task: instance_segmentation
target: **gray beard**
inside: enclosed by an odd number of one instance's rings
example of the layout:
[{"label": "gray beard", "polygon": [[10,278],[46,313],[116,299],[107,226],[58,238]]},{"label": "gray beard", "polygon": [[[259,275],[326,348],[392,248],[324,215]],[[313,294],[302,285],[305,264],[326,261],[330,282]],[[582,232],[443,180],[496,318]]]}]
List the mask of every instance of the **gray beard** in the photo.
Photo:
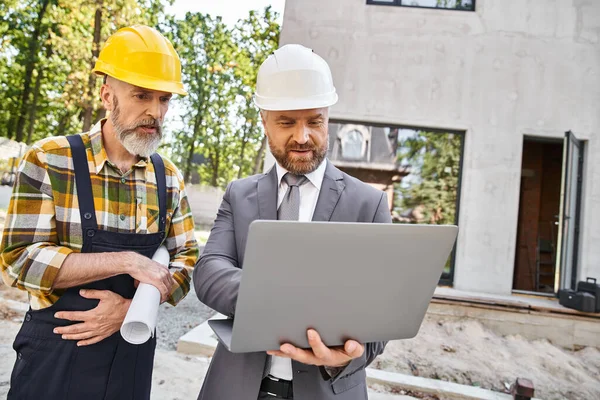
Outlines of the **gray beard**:
[{"label": "gray beard", "polygon": [[120,142],[129,153],[143,157],[148,157],[152,154],[155,153],[159,146],[161,141],[161,135],[157,134],[152,135],[144,134],[139,134],[135,131],[127,130],[121,131],[117,130],[117,136]]},{"label": "gray beard", "polygon": [[[156,152],[160,144],[162,137],[162,128],[157,120],[144,120],[133,124],[129,126],[125,126],[119,122],[118,118],[120,115],[120,109],[115,98],[115,106],[114,111],[110,114],[110,118],[116,133],[116,137],[126,150],[131,154],[143,157],[147,157]],[[157,129],[155,134],[141,134],[136,131],[136,127],[147,125],[153,126]]]}]

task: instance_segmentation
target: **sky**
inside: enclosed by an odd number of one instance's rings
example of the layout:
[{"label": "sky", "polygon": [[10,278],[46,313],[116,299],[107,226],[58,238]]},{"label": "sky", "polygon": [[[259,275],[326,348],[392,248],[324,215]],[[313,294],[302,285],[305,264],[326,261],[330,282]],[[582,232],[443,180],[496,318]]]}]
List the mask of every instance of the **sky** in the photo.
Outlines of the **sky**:
[{"label": "sky", "polygon": [[175,0],[173,6],[168,6],[167,12],[175,14],[179,18],[183,18],[186,12],[200,12],[208,14],[212,16],[221,16],[226,24],[233,26],[238,20],[246,17],[250,10],[263,10],[266,6],[271,5],[273,10],[279,13],[280,17],[279,21],[281,24],[285,4],[285,0]]},{"label": "sky", "polygon": [[[173,5],[167,7],[166,12],[170,14],[174,14],[177,18],[183,18],[188,11],[209,14],[214,17],[221,16],[224,23],[232,27],[236,24],[238,20],[246,17],[251,10],[263,10],[266,6],[271,5],[273,10],[279,13],[279,18],[278,22],[282,24],[285,2],[285,0],[175,0]],[[177,101],[171,103],[166,122],[166,131],[175,130],[181,127],[180,116],[183,112]]]}]

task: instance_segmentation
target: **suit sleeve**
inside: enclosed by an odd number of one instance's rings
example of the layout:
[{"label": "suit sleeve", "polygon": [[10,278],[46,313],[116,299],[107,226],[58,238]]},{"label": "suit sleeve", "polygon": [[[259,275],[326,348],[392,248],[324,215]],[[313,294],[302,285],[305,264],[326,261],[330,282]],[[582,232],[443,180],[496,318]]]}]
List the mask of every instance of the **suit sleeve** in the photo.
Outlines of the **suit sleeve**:
[{"label": "suit sleeve", "polygon": [[193,273],[194,288],[200,301],[222,314],[230,317],[234,317],[238,292],[242,274],[242,270],[238,266],[233,214],[230,201],[232,183],[230,183],[225,193],[207,243]]},{"label": "suit sleeve", "polygon": [[[337,371],[330,370],[325,370],[328,375],[333,376],[333,381],[334,385],[339,379],[346,377],[366,368],[370,364],[372,363],[377,356],[383,353],[387,342],[373,342],[365,344],[365,350],[362,356],[351,361],[347,366],[342,369]],[[386,194],[382,193],[379,203],[372,220],[373,223],[391,223],[391,217]]]}]

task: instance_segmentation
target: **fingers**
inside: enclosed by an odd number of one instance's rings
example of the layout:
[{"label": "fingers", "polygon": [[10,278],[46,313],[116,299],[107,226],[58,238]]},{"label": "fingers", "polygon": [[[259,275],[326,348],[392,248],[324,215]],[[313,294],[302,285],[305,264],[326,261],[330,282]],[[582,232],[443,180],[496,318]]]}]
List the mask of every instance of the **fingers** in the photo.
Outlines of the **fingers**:
[{"label": "fingers", "polygon": [[344,350],[348,356],[352,358],[353,359],[358,358],[362,356],[364,352],[364,346],[361,344],[353,340],[347,340],[344,346]]},{"label": "fingers", "polygon": [[54,317],[58,319],[63,319],[71,321],[86,321],[89,317],[89,312],[78,312],[70,311],[72,312],[66,311],[61,311],[63,312],[59,312],[55,313]]},{"label": "fingers", "polygon": [[312,351],[303,349],[297,348],[290,344],[283,344],[280,349],[284,356],[284,357],[291,358],[297,361],[305,364],[314,365],[320,365],[317,357],[315,357]]},{"label": "fingers", "polygon": [[157,288],[161,295],[161,302],[166,301],[170,295],[175,282],[168,268],[156,262],[151,261],[144,270],[142,275],[139,277],[139,281],[145,283],[149,284]]},{"label": "fingers", "polygon": [[275,351],[267,351],[267,354],[271,356],[275,356],[279,357],[290,358],[288,355],[279,350]]},{"label": "fingers", "polygon": [[107,290],[82,289],[81,291],[80,289],[80,295],[85,298],[92,299],[98,299],[102,300],[108,298],[112,292]]},{"label": "fingers", "polygon": [[331,356],[331,350],[326,346],[324,344],[321,339],[319,334],[314,329],[308,329],[307,333],[309,345],[311,346],[313,352],[316,357],[322,360],[328,360]]},{"label": "fingers", "polygon": [[92,328],[89,323],[77,323],[79,324],[75,324],[68,326],[64,326],[55,328],[53,331],[56,334],[77,334],[85,332],[90,331]]},{"label": "fingers", "polygon": [[72,334],[62,335],[61,338],[65,340],[82,340],[89,339],[95,337],[96,337],[97,334],[92,331],[89,331],[85,332],[76,334]]},{"label": "fingers", "polygon": [[266,352],[270,355],[289,358],[305,364],[322,366],[337,367],[342,367],[347,365],[351,360],[362,356],[364,352],[364,346],[353,340],[346,341],[343,347],[327,347],[322,341],[318,332],[310,328],[307,332],[308,342],[311,347],[310,351],[298,348],[288,343],[281,345],[279,351],[275,350]]}]

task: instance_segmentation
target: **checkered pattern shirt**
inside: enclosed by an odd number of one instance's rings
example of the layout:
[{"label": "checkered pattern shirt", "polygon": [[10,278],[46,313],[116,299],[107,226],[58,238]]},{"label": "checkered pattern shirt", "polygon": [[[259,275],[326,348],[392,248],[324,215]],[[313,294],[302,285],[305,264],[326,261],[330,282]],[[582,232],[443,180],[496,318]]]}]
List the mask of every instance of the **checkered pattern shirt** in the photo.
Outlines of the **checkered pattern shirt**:
[{"label": "checkered pattern shirt", "polygon": [[[20,165],[9,207],[0,248],[2,278],[7,285],[28,291],[31,307],[35,310],[46,308],[55,303],[65,290],[53,288],[53,283],[65,259],[71,252],[81,252],[83,240],[77,194],[74,189],[74,172],[70,146],[63,136],[45,139],[35,144],[25,155]],[[99,229],[113,232],[147,234],[159,232],[159,209],[154,167],[149,159],[141,159],[125,175],[109,160],[103,145],[101,121],[94,126],[90,132],[81,134],[83,141],[86,146],[97,220]],[[182,175],[172,163],[163,157],[165,166],[167,197],[166,246],[171,256],[169,267],[176,283],[167,302],[174,306],[189,292],[191,275],[199,254],[194,234],[194,223],[188,202]]]}]

